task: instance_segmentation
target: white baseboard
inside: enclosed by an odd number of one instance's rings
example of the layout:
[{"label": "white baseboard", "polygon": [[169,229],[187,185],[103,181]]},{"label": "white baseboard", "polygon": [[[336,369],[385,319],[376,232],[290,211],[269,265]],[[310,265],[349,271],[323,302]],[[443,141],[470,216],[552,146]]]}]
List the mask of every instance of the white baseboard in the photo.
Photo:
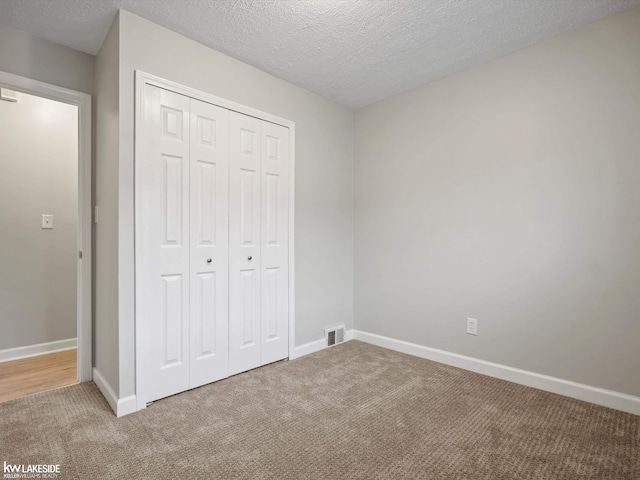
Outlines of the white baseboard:
[{"label": "white baseboard", "polygon": [[122,398],[118,400],[118,406],[116,416],[121,417],[133,413],[137,411],[137,401],[135,395],[129,395],[129,396]]},{"label": "white baseboard", "polygon": [[[293,354],[289,356],[290,361],[291,360],[328,348],[325,344],[325,338],[307,343],[300,346],[295,347]],[[345,342],[353,339],[354,330],[345,330]]]},{"label": "white baseboard", "polygon": [[121,417],[136,411],[136,397],[133,395],[119,399],[110,385],[98,370],[94,366],[93,371],[93,380],[117,417]]},{"label": "white baseboard", "polygon": [[114,391],[106,380],[98,370],[94,366],[93,371],[93,380],[115,414],[117,415],[117,405],[118,401],[117,396]]},{"label": "white baseboard", "polygon": [[523,385],[558,394],[637,415],[640,415],[640,397],[578,383],[532,372],[437,349],[374,334],[353,330],[354,339],[396,351],[445,364]]},{"label": "white baseboard", "polygon": [[292,355],[290,355],[289,359],[292,360],[321,350],[325,348],[325,342],[324,338],[319,340],[314,341],[295,347]]},{"label": "white baseboard", "polygon": [[2,350],[0,350],[0,363],[27,358],[47,354],[73,349],[77,348],[77,338],[73,338],[56,341]]}]

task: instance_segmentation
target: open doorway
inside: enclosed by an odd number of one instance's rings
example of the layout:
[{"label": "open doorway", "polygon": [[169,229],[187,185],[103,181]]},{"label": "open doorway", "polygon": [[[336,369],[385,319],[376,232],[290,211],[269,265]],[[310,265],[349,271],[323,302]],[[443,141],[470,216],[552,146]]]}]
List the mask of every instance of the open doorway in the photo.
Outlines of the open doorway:
[{"label": "open doorway", "polygon": [[91,379],[90,173],[89,124],[90,96],[0,72],[0,402],[69,385]]}]

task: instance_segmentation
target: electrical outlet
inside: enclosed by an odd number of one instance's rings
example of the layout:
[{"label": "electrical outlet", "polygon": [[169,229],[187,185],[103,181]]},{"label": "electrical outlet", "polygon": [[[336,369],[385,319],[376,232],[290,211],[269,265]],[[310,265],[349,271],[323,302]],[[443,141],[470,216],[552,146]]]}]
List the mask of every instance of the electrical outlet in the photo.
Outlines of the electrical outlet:
[{"label": "electrical outlet", "polygon": [[466,333],[472,335],[477,335],[478,329],[478,320],[473,318],[467,318],[467,320]]},{"label": "electrical outlet", "polygon": [[42,229],[53,229],[53,215],[47,214],[43,214],[42,217]]}]

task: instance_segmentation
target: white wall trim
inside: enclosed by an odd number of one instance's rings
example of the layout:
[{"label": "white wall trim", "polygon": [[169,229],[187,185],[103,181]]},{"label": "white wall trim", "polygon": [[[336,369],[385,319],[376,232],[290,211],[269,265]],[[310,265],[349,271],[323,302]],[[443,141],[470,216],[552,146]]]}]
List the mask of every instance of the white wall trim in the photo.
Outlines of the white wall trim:
[{"label": "white wall trim", "polygon": [[121,417],[133,413],[137,411],[137,401],[135,395],[132,395],[119,399],[118,398],[116,417]]},{"label": "white wall trim", "polygon": [[120,417],[132,413],[136,411],[136,397],[133,395],[119,399],[110,385],[102,375],[96,368],[93,368],[93,380],[96,385],[102,394],[117,417]]},{"label": "white wall trim", "polygon": [[92,193],[91,178],[92,156],[92,97],[88,94],[1,71],[0,72],[0,85],[42,97],[77,106],[78,110],[78,218],[77,249],[84,253],[77,263],[77,346],[78,350],[77,373],[79,382],[91,381],[92,369],[92,250],[91,246],[92,222]]},{"label": "white wall trim", "polygon": [[574,382],[478,359],[383,336],[354,330],[354,339],[392,350],[430,360],[508,381],[607,407],[638,415],[640,415],[640,397],[630,395]]},{"label": "white wall trim", "polygon": [[[311,354],[329,347],[326,346],[324,338],[318,340],[314,341],[295,347],[291,350],[293,354],[288,358],[291,360],[307,355]],[[354,330],[345,330],[345,342],[352,340],[354,337]]]},{"label": "white wall trim", "polygon": [[288,351],[290,359],[295,350],[295,251],[295,155],[295,122],[288,122],[289,134],[289,169],[288,173],[289,177],[289,209],[288,254],[288,291],[289,339]]},{"label": "white wall trim", "polygon": [[104,378],[100,372],[94,367],[93,370],[93,381],[96,385],[110,406],[113,411],[117,416],[117,396],[114,391],[109,384]]},{"label": "white wall trim", "polygon": [[[135,70],[136,93],[140,94],[145,84],[153,85],[182,95],[216,105],[226,109],[234,111],[279,125],[286,127],[290,129],[295,126],[295,122],[283,118],[275,115],[222,98],[154,75],[139,70]],[[135,102],[139,105],[139,102]]]},{"label": "white wall trim", "polygon": [[295,347],[289,357],[290,361],[316,352],[326,348],[324,339],[320,339],[315,341],[314,341]]},{"label": "white wall trim", "polygon": [[351,329],[352,330],[346,330],[345,333],[345,342],[349,341],[354,339],[355,330]]},{"label": "white wall trim", "polygon": [[27,358],[73,349],[77,348],[77,338],[70,338],[72,339],[67,339],[55,341],[32,345],[0,350],[0,363]]}]

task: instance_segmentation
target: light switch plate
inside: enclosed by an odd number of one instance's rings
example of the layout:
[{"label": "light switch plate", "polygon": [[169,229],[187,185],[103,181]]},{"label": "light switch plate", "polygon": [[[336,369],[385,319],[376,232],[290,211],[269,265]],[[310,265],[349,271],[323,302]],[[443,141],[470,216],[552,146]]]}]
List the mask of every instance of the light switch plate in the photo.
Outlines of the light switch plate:
[{"label": "light switch plate", "polygon": [[0,100],[11,102],[17,102],[17,97],[16,92],[5,88],[0,88]]},{"label": "light switch plate", "polygon": [[42,217],[42,229],[53,229],[53,215],[49,214],[43,214]]}]

